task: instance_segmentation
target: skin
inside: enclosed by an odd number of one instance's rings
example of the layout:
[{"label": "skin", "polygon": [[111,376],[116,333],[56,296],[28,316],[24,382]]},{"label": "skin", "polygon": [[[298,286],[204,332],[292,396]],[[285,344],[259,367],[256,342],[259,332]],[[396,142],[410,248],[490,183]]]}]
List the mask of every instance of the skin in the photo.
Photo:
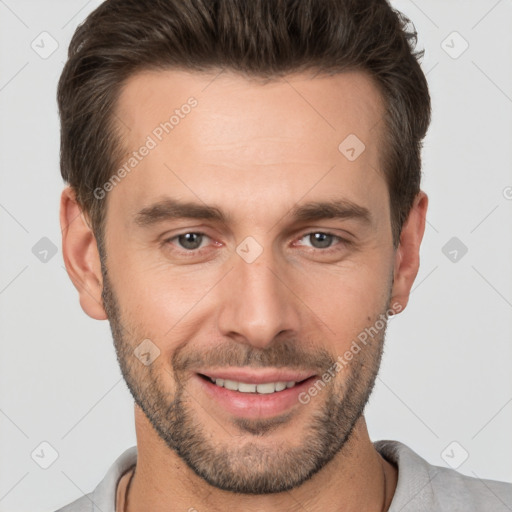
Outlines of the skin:
[{"label": "skin", "polygon": [[[102,268],[95,237],[70,188],[63,190],[61,202],[64,259],[69,275],[79,292],[81,308],[92,318],[110,320],[119,363],[134,398],[138,461],[128,496],[127,511],[241,510],[254,511],[380,510],[389,508],[397,481],[397,469],[378,454],[370,440],[362,412],[378,371],[385,333],[385,327],[306,405],[297,403],[285,414],[242,421],[207,397],[197,379],[198,360],[205,368],[236,366],[250,356],[252,370],[266,366],[316,369],[346,352],[355,338],[392,306],[397,312],[404,310],[419,267],[419,250],[424,231],[428,199],[423,190],[418,194],[401,233],[400,247],[393,249],[388,191],[380,165],[380,137],[384,107],[378,90],[368,76],[356,71],[325,77],[302,74],[264,84],[229,73],[193,73],[173,70],[135,74],[126,82],[115,114],[122,120],[123,141],[128,153],[140,147],[155,128],[192,95],[199,103],[105,198],[107,209],[104,264]],[[135,224],[136,213],[166,196],[218,207],[229,216],[228,222],[189,218],[171,219],[145,227]],[[371,212],[368,225],[352,217],[295,222],[289,210],[308,201],[349,200]],[[219,487],[232,475],[232,485],[268,479],[284,491],[268,493],[243,493]],[[348,134],[356,134],[366,148],[355,161],[349,161],[337,148]],[[161,354],[147,367],[132,355],[143,339],[150,339]],[[249,235],[264,249],[255,261],[247,263],[235,249]],[[205,233],[199,253],[186,252],[177,234]],[[330,247],[317,248],[309,235],[317,232],[334,234]],[[185,456],[177,431],[198,441]],[[200,465],[212,474],[198,474]]]}]

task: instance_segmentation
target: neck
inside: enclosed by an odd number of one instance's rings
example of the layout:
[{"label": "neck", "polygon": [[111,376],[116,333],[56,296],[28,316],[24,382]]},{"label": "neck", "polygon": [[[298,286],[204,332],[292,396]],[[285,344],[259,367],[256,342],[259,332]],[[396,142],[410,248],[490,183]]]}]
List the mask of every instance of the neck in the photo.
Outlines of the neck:
[{"label": "neck", "polygon": [[397,482],[397,467],[384,460],[375,449],[369,437],[363,415],[357,422],[351,436],[341,451],[323,468],[300,486],[287,492],[264,495],[244,495],[227,492],[213,487],[195,474],[181,459],[157,434],[139,407],[135,405],[135,413],[138,455],[136,470],[129,489],[125,512],[139,512],[145,510],[156,512],[172,512],[182,510],[219,512],[232,509],[239,509],[250,512],[257,511],[273,512],[318,511],[348,512],[364,510],[380,512],[389,508]]}]

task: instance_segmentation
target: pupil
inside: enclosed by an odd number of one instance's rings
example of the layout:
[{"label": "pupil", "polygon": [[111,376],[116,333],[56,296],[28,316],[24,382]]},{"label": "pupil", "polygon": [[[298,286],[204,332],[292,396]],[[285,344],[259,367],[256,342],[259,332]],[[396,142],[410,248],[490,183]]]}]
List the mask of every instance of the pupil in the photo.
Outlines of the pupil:
[{"label": "pupil", "polygon": [[179,241],[182,246],[187,249],[196,249],[200,246],[202,239],[202,235],[195,233],[187,233],[179,236]]},{"label": "pupil", "polygon": [[332,235],[330,235],[323,233],[315,233],[312,235],[310,235],[310,242],[311,240],[313,246],[319,248],[324,248],[329,247],[332,241]]},{"label": "pupil", "polygon": [[[187,234],[179,236],[179,240],[181,245],[185,248],[190,250],[198,248],[201,244],[202,239],[202,235],[195,233],[187,233]],[[313,246],[319,248],[324,248],[329,247],[332,241],[332,236],[324,233],[315,233],[309,236]]]}]

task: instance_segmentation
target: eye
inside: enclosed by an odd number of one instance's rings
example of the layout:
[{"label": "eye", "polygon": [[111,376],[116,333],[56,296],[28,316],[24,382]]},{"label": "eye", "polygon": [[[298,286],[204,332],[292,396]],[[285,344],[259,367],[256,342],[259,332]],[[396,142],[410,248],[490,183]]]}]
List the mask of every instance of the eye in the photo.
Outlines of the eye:
[{"label": "eye", "polygon": [[314,232],[312,233],[308,233],[302,236],[302,237],[299,241],[305,240],[309,242],[309,246],[307,243],[301,243],[299,244],[311,247],[315,249],[328,249],[332,246],[335,241],[345,242],[341,237],[334,235],[330,233],[322,232]]},{"label": "eye", "polygon": [[[332,250],[336,250],[336,245],[344,246],[349,245],[348,241],[338,236],[331,233],[321,231],[305,233],[296,244],[325,252]],[[164,240],[164,244],[170,244],[176,247],[179,252],[180,248],[185,253],[199,253],[201,249],[205,248],[211,240],[206,234],[199,232],[186,232]]]},{"label": "eye", "polygon": [[208,236],[202,233],[196,232],[189,232],[178,235],[166,240],[167,243],[171,243],[179,247],[188,251],[193,251],[202,248],[202,243],[210,238]]}]

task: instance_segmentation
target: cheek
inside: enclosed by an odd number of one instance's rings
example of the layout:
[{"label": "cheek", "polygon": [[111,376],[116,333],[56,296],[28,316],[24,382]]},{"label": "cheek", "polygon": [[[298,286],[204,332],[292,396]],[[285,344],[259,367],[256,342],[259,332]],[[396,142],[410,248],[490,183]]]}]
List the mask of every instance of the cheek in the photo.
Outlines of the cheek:
[{"label": "cheek", "polygon": [[[214,330],[215,315],[223,303],[238,300],[233,293],[231,278],[226,276],[232,265],[210,264],[174,267],[161,259],[156,263],[144,251],[128,250],[123,251],[120,240],[112,249],[109,269],[124,319],[137,335],[154,339],[163,350],[168,350],[182,339],[189,339],[203,326],[207,325]],[[327,340],[329,344],[348,344],[384,310],[389,296],[389,277],[393,256],[375,246],[350,256],[338,264],[302,263],[288,264],[281,276],[294,295],[283,294],[283,300],[293,301],[302,319],[302,328],[313,332]],[[122,253],[130,256],[122,258]]]},{"label": "cheek", "polygon": [[200,303],[222,276],[221,269],[206,268],[194,271],[171,267],[168,263],[151,264],[146,261],[132,259],[114,263],[116,269],[114,286],[120,306],[122,316],[132,332],[136,332],[138,337],[142,336],[154,339],[163,351],[168,344],[173,345],[175,339],[188,338],[197,327],[199,314],[201,310]]},{"label": "cheek", "polygon": [[[336,345],[336,352],[343,350],[367,327],[373,324],[376,318],[386,310],[390,295],[390,271],[387,266],[381,264],[375,265],[354,262],[349,265],[328,270],[322,269],[309,273],[307,279],[302,279],[297,294],[322,322],[324,333],[331,341],[331,345]],[[381,263],[386,258],[380,258]]]}]

